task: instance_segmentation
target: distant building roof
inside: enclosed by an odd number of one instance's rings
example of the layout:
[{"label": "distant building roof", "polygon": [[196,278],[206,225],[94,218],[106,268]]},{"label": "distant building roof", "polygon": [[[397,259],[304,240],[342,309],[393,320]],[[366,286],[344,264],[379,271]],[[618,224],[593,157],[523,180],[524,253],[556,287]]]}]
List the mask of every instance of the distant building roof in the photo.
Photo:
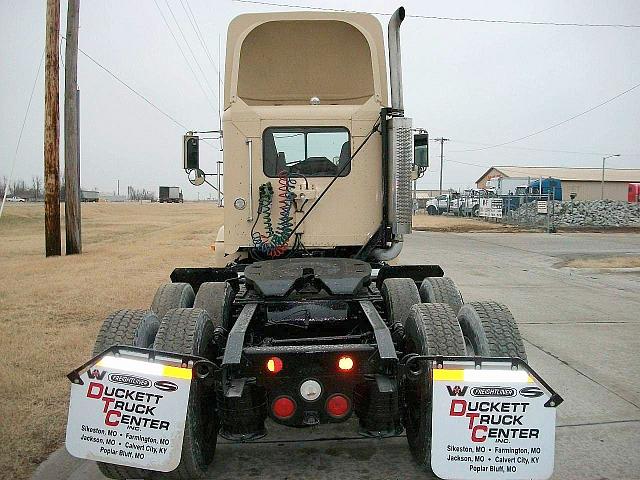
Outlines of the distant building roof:
[{"label": "distant building roof", "polygon": [[[602,178],[602,168],[574,167],[572,168],[562,167],[520,166],[492,166],[475,183],[480,182],[483,178],[493,170],[495,170],[507,178],[537,178],[541,177],[546,178],[550,177],[568,181],[600,181]],[[612,182],[640,182],[640,169],[616,169],[606,168],[605,175],[605,181]]]}]

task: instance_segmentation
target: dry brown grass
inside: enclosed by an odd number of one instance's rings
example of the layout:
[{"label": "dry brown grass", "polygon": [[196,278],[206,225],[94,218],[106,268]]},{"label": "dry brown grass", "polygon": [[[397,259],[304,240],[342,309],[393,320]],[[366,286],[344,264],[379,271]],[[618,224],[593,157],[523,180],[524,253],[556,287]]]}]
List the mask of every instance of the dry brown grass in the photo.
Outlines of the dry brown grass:
[{"label": "dry brown grass", "polygon": [[89,358],[95,337],[103,318],[111,311],[120,308],[148,308],[156,288],[168,280],[174,266],[206,266],[213,262],[210,246],[222,221],[222,211],[212,204],[199,203],[171,204],[82,204],[84,253],[76,256],[44,258],[43,205],[20,204],[7,206],[0,222],[0,349],[2,353],[0,365],[0,478],[27,479],[37,465],[50,453],[63,444],[68,404],[69,386],[66,373]]},{"label": "dry brown grass", "polygon": [[602,257],[578,258],[567,261],[564,266],[568,267],[577,268],[611,269],[626,268],[640,268],[640,256],[630,255],[625,256],[614,256]]},{"label": "dry brown grass", "polygon": [[483,220],[476,218],[459,217],[446,215],[432,215],[422,214],[413,216],[413,228],[416,230],[429,231],[462,232],[513,232],[521,230],[514,226],[497,223],[493,220]]}]

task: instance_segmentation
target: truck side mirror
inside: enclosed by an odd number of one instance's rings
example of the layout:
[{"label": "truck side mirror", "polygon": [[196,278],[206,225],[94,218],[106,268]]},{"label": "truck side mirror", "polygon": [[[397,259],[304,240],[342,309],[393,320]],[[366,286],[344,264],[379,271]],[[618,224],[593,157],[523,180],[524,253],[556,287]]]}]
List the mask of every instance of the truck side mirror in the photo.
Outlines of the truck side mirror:
[{"label": "truck side mirror", "polygon": [[199,137],[197,136],[187,134],[183,136],[183,157],[184,169],[187,170],[199,169]]},{"label": "truck side mirror", "polygon": [[419,167],[423,167],[425,168],[429,166],[429,139],[428,133],[423,134],[414,134],[414,164]]}]

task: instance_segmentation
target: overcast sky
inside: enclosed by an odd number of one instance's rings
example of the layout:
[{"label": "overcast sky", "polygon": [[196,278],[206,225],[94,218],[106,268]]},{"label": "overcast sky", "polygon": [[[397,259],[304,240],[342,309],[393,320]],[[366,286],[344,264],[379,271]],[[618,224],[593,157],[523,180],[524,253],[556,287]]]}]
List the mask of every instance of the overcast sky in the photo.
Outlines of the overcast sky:
[{"label": "overcast sky", "polygon": [[[590,108],[640,83],[640,28],[596,28],[479,23],[407,18],[402,27],[403,74],[406,115],[414,118],[414,125],[427,128],[433,138],[443,136],[452,139],[445,144],[444,186],[458,188],[471,186],[489,165],[601,166],[603,154],[620,153],[624,156],[607,160],[610,167],[640,168],[640,88],[566,124],[502,148],[462,152],[513,140],[553,125]],[[208,81],[208,101],[187,65],[153,0],[111,1],[82,1],[80,16],[80,48],[190,130],[216,129],[217,74],[198,40],[183,6],[191,7],[214,62],[217,66],[219,35],[223,46],[229,20],[241,13],[292,9],[220,0],[167,0],[156,0],[187,56],[191,55],[170,13],[174,13]],[[81,94],[81,141],[82,187],[114,192],[118,178],[123,193],[128,185],[156,189],[158,184],[183,186],[187,198],[210,196],[211,188],[190,186],[181,168],[181,135],[185,132],[81,55],[78,77]],[[0,174],[8,176],[25,110],[44,47],[45,0],[0,1],[0,106]],[[640,24],[640,0],[606,0],[466,1],[432,2],[412,0],[403,2],[408,14],[436,16],[557,22]],[[43,67],[40,73],[17,160],[14,177],[28,179],[43,172]],[[381,12],[391,12],[397,3],[382,0],[344,1],[281,0],[274,2]],[[419,185],[425,188],[437,187],[439,166],[437,161]],[[200,157],[212,167],[221,154],[213,148],[202,148]],[[61,33],[65,33],[66,1],[62,0]],[[378,16],[386,29],[388,16]],[[199,68],[191,61],[193,70],[202,78]],[[562,153],[535,149],[557,150],[583,153]],[[439,149],[432,144],[432,158]]]}]

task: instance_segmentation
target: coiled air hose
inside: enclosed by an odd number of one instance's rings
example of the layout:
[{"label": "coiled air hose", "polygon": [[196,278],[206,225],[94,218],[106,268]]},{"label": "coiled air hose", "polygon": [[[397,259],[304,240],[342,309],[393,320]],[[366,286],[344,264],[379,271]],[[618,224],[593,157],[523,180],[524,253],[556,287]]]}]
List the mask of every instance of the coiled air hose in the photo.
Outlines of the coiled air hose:
[{"label": "coiled air hose", "polygon": [[[271,257],[279,257],[288,250],[287,242],[291,235],[293,228],[293,219],[291,212],[294,200],[294,195],[293,191],[296,181],[288,175],[286,171],[280,171],[278,178],[279,185],[278,187],[279,217],[276,228],[274,229],[271,214],[272,203],[274,194],[273,188],[270,182],[265,183],[259,187],[258,215],[251,231],[251,235],[254,247],[259,254]],[[265,234],[254,231],[260,217],[264,218],[263,219]]]}]

